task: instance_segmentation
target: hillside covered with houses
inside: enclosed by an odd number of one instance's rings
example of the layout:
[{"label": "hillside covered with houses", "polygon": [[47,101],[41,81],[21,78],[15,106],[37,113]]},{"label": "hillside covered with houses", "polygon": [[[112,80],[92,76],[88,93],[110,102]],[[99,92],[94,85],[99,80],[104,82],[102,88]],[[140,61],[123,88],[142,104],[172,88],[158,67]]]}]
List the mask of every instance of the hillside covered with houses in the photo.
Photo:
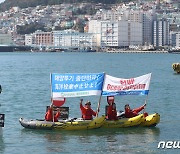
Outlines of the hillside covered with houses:
[{"label": "hillside covered with houses", "polygon": [[1,4],[0,5],[0,11],[4,11],[7,10],[12,7],[26,8],[29,7],[35,7],[39,5],[45,6],[50,5],[54,5],[69,4],[84,3],[99,4],[97,3],[108,4],[114,4],[116,3],[129,2],[134,0],[5,0],[5,2]]},{"label": "hillside covered with houses", "polygon": [[[15,45],[38,47],[42,46],[50,48],[77,48],[81,47],[100,48],[106,48],[145,49],[144,47],[150,46],[156,49],[166,48],[170,46],[175,47],[179,47],[180,26],[179,3],[175,0],[165,0],[163,1],[158,0],[154,1],[142,1],[110,4],[100,3],[68,3],[64,3],[53,5],[37,5],[34,7],[28,7],[22,8],[15,6],[5,11],[0,12],[0,41],[1,39],[1,34],[6,34],[11,37]],[[1,4],[3,5],[9,1],[7,0]]]}]

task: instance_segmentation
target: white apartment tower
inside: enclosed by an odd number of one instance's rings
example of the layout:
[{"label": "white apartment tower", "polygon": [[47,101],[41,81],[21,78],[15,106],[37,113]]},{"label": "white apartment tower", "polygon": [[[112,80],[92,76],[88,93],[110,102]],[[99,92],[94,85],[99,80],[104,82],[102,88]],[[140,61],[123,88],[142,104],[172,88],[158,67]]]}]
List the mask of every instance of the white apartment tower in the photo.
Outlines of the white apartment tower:
[{"label": "white apartment tower", "polygon": [[96,42],[94,40],[94,35],[91,33],[80,33],[76,31],[72,30],[66,30],[62,31],[53,31],[54,45],[54,46],[59,47],[69,48],[72,47],[77,48],[90,47],[92,48],[96,46]]},{"label": "white apartment tower", "polygon": [[102,13],[102,20],[109,20],[114,21],[121,20],[125,18],[124,15],[125,14],[121,11],[109,10],[104,10]]},{"label": "white apartment tower", "polygon": [[156,47],[163,47],[169,45],[169,23],[168,21],[164,19],[159,19],[161,20],[154,21],[153,24],[153,45]]},{"label": "white apartment tower", "polygon": [[176,48],[180,49],[180,33],[179,31],[176,35]]},{"label": "white apartment tower", "polygon": [[169,40],[170,44],[171,47],[176,47],[176,42],[177,44],[176,39],[178,32],[170,31],[170,42]]},{"label": "white apartment tower", "polygon": [[101,22],[100,22],[97,20],[90,20],[89,22],[89,26],[88,33],[92,33],[94,35],[93,40],[95,43],[96,41],[96,45],[99,47],[100,47],[101,41]]},{"label": "white apartment tower", "polygon": [[151,45],[152,43],[152,38],[153,22],[156,18],[156,15],[154,11],[152,10],[147,11],[139,10],[132,10],[128,9],[124,10],[121,8],[120,8],[116,11],[112,10],[104,11],[102,13],[102,20],[106,20],[117,21],[121,20],[133,22],[137,22],[142,23],[143,27],[142,26],[143,34],[143,45]]},{"label": "white apartment tower", "polygon": [[25,45],[30,46],[35,45],[35,41],[36,43],[35,39],[35,35],[33,34],[25,34]]},{"label": "white apartment tower", "polygon": [[153,21],[157,19],[155,18],[157,18],[155,13],[153,12],[143,12],[143,45],[152,45],[153,43],[153,33],[152,35],[153,29]]},{"label": "white apartment tower", "polygon": [[[101,48],[102,47],[127,47],[131,45],[142,45],[142,23],[131,21],[120,20],[116,21],[108,20],[99,21],[95,20],[97,21],[90,21],[89,24],[89,29],[91,33],[96,33],[100,34],[100,38],[99,39]],[[95,24],[97,25],[94,25]],[[93,27],[95,28],[92,28]]]},{"label": "white apartment tower", "polygon": [[142,23],[143,27],[142,26],[143,34],[143,45],[147,45],[147,44],[151,45],[152,43],[152,34],[153,26],[153,22],[156,18],[156,16],[155,12],[151,10],[150,11],[134,10],[129,11],[127,10],[124,12],[126,17],[129,21],[132,21]]},{"label": "white apartment tower", "polygon": [[101,47],[116,47],[120,46],[119,41],[120,43],[119,37],[120,33],[119,35],[119,26],[118,21],[114,21],[107,20],[99,22],[101,23],[100,27],[101,25],[101,40],[100,38],[101,42]]}]

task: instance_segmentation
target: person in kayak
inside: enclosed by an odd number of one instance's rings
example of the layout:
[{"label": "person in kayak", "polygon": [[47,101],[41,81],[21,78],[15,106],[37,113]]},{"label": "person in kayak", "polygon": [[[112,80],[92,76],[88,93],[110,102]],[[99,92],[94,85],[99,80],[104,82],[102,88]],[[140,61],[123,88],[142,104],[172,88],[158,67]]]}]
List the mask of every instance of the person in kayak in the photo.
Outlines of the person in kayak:
[{"label": "person in kayak", "polygon": [[138,108],[130,110],[132,109],[130,108],[129,104],[126,104],[125,107],[125,117],[127,118],[131,118],[137,116],[139,112],[143,110],[145,108],[146,104],[146,102],[144,105]]},{"label": "person in kayak", "polygon": [[109,96],[107,97],[107,101],[109,105],[108,107],[107,105],[107,114],[106,118],[109,120],[118,120],[116,108],[116,104],[114,102],[114,96]]},{"label": "person in kayak", "polygon": [[83,100],[82,98],[80,101],[80,107],[82,115],[82,118],[85,120],[92,120],[94,115],[95,116],[96,116],[96,112],[94,112],[91,108],[91,102],[89,101],[86,102],[84,107],[82,104]]},{"label": "person in kayak", "polygon": [[109,105],[107,111],[107,119],[110,120],[118,120],[116,108],[116,104],[114,103],[113,103]]},{"label": "person in kayak", "polygon": [[[50,105],[48,108],[48,109],[45,115],[45,120],[48,121],[53,121],[53,112],[54,114],[53,109],[53,105]],[[57,109],[57,111],[55,115],[54,116],[54,122],[58,122],[58,118],[60,117],[60,109]]]}]

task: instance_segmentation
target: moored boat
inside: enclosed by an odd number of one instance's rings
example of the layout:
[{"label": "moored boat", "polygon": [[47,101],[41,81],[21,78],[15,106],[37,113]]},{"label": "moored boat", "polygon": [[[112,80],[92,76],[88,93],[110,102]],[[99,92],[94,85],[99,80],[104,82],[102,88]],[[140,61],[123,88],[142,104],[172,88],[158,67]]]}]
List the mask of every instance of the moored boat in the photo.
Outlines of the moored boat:
[{"label": "moored boat", "polygon": [[168,50],[168,53],[179,54],[180,54],[180,49],[175,48],[173,49]]},{"label": "moored boat", "polygon": [[12,35],[10,34],[1,34],[0,32],[0,52],[13,52],[14,51],[14,47],[15,47],[13,44]]},{"label": "moored boat", "polygon": [[14,50],[14,46],[6,45],[0,45],[0,52],[13,52]]},{"label": "moored boat", "polygon": [[51,122],[43,120],[28,120],[21,118],[19,120],[20,123],[23,127],[33,129],[47,129],[64,130],[85,130],[94,129],[98,128],[102,126],[105,120],[105,116],[99,116],[101,117],[97,117],[92,120],[73,119],[71,120],[64,120],[57,122]]},{"label": "moored boat", "polygon": [[78,50],[80,51],[78,52],[96,52],[96,50],[95,49],[87,48],[83,48]]}]

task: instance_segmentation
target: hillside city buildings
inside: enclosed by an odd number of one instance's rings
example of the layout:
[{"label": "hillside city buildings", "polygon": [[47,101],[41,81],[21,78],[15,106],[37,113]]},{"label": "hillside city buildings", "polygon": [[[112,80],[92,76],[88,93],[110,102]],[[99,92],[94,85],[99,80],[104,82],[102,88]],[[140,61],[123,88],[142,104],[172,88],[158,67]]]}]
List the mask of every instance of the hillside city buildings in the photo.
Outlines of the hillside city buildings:
[{"label": "hillside city buildings", "polygon": [[[137,3],[129,2],[131,3],[112,5],[111,9],[105,9],[99,4],[93,6],[98,11],[93,15],[79,15],[73,16],[73,10],[85,7],[92,4],[85,4],[83,3],[78,5],[64,4],[56,6],[38,6],[35,8],[31,8],[21,9],[17,7],[14,7],[8,11],[0,13],[0,33],[5,33],[0,35],[0,39],[5,39],[4,35],[7,34],[12,38],[15,44],[35,47],[42,46],[50,48],[79,48],[83,47],[100,48],[122,48],[141,49],[146,46],[152,46],[157,49],[170,47],[180,48],[180,24],[179,3],[175,0],[166,0],[162,1],[158,0],[156,1],[148,2],[140,1]],[[46,32],[38,30],[30,34],[25,34],[24,36],[17,34],[17,25],[25,25],[31,23],[40,23],[52,29],[52,31]],[[78,23],[84,23],[84,33],[71,28]],[[56,26],[64,27],[67,30],[54,30]]]}]

